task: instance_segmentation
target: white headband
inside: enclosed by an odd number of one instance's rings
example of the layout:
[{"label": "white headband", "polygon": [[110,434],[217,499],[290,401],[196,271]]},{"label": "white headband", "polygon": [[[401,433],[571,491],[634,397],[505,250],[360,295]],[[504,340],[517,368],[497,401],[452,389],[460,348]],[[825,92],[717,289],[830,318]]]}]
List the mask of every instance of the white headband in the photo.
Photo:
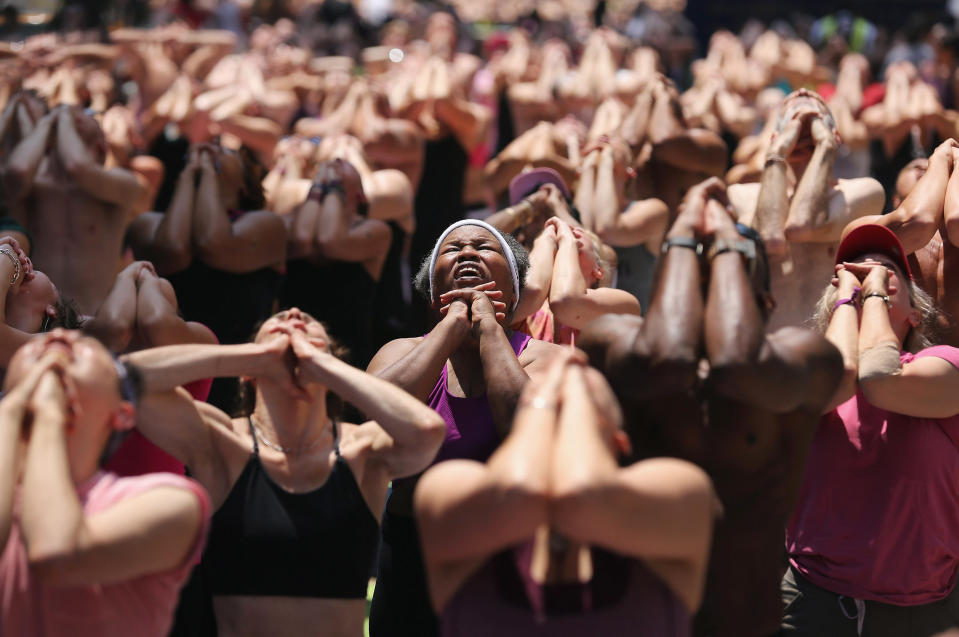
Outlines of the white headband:
[{"label": "white headband", "polygon": [[509,265],[514,294],[514,300],[510,311],[515,310],[520,295],[519,288],[519,273],[515,257],[511,248],[499,230],[484,221],[473,219],[465,219],[456,222],[449,226],[439,237],[430,256],[429,269],[430,301],[435,301],[433,280],[436,262],[440,247],[447,236],[454,230],[463,226],[472,225],[480,227],[491,233],[499,242]]}]

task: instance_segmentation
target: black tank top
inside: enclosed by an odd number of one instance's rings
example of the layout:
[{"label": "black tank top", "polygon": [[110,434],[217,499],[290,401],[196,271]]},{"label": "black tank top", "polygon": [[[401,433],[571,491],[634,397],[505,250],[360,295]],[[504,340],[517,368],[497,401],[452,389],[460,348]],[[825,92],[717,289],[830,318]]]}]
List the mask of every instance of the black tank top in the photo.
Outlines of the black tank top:
[{"label": "black tank top", "polygon": [[212,595],[247,595],[364,599],[378,538],[378,523],[369,508],[347,463],[340,455],[337,441],[335,463],[326,483],[309,493],[295,494],[284,490],[271,479],[259,461],[257,436],[250,422],[250,432],[254,445],[251,457],[223,504],[213,516],[203,566]]}]

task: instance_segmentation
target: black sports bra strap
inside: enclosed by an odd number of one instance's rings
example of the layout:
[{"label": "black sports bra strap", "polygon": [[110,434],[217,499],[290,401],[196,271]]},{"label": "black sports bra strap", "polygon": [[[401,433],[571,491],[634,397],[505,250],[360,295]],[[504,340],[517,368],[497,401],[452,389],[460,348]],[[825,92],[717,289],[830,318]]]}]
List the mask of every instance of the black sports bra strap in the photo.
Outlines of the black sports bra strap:
[{"label": "black sports bra strap", "polygon": [[337,423],[335,420],[331,420],[334,438],[334,451],[337,458],[341,457],[339,445],[339,439]]},{"label": "black sports bra strap", "polygon": [[258,458],[258,438],[257,433],[253,424],[251,415],[248,415],[248,423],[251,436],[253,440],[253,455]]}]

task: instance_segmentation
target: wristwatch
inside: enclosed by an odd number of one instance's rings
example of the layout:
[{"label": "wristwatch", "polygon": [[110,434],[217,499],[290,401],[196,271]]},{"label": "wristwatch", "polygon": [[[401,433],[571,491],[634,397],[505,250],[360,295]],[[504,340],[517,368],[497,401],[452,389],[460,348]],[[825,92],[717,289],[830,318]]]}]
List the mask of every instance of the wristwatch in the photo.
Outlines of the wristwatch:
[{"label": "wristwatch", "polygon": [[687,237],[672,237],[664,240],[661,246],[661,253],[665,255],[672,247],[682,247],[693,250],[697,256],[701,256],[703,252],[703,247],[702,243],[693,238]]},{"label": "wristwatch", "polygon": [[707,258],[710,262],[717,256],[726,252],[735,251],[743,255],[750,263],[756,259],[756,251],[755,244],[751,241],[744,239],[737,240],[723,239],[716,239],[707,252]]},{"label": "wristwatch", "polygon": [[321,203],[325,197],[331,193],[335,192],[343,196],[345,195],[345,189],[341,180],[335,180],[319,184],[314,183],[311,188],[307,198]]}]

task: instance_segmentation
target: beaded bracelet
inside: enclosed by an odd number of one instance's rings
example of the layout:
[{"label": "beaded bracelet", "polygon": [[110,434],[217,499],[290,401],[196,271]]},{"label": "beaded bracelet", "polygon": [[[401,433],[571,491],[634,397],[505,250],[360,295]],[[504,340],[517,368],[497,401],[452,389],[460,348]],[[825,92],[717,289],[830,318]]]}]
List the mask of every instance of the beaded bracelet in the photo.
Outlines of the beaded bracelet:
[{"label": "beaded bracelet", "polygon": [[11,261],[14,267],[14,272],[8,286],[12,287],[18,279],[20,275],[21,268],[19,260],[15,254],[5,245],[0,248],[0,252],[8,257]]}]

